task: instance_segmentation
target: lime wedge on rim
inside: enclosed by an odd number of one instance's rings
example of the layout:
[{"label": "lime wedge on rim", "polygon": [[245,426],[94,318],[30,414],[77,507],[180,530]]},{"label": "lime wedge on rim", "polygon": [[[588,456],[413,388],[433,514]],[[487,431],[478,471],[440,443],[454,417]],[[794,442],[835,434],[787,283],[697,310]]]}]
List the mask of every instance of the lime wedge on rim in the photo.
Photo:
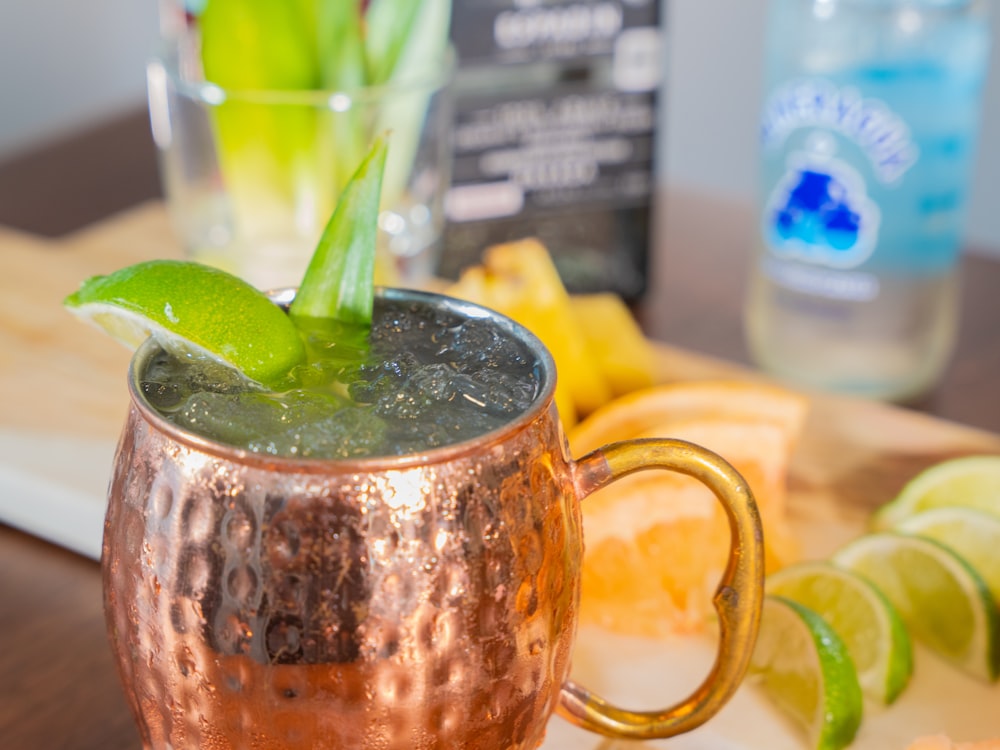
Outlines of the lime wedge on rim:
[{"label": "lime wedge on rim", "polygon": [[845,645],[830,625],[815,612],[785,597],[769,595],[764,600],[760,631],[751,662],[751,675],[760,682],[769,697],[781,711],[805,732],[809,740],[809,747],[818,750],[839,750],[852,742],[861,723],[863,711],[863,698],[856,671]]},{"label": "lime wedge on rim", "polygon": [[867,580],[849,570],[838,568],[829,562],[803,562],[782,569],[766,578],[767,593],[782,595],[806,607],[820,615],[842,639],[853,661],[863,692],[877,702],[888,705],[896,699],[908,683],[912,672],[912,645],[902,618],[883,594]]},{"label": "lime wedge on rim", "polygon": [[897,527],[899,531],[931,538],[950,548],[960,555],[981,577],[995,600],[1000,601],[1000,517],[975,508],[957,506],[932,508],[904,519]]},{"label": "lime wedge on rim", "polygon": [[286,313],[260,291],[246,282],[221,270],[192,262],[169,260],[153,260],[126,267],[108,275],[91,277],[63,302],[72,313],[102,329],[118,341],[133,349],[150,336],[171,353],[189,357],[207,357],[237,369],[250,379],[267,384],[278,380],[306,358],[305,348],[298,331]]},{"label": "lime wedge on rim", "polygon": [[929,538],[893,532],[882,532],[863,536],[837,551],[833,557],[834,563],[859,573],[880,589],[900,613],[912,636],[967,673],[991,681],[1000,673],[1000,613],[984,581],[968,563],[951,549]]},{"label": "lime wedge on rim", "polygon": [[1000,455],[976,455],[947,460],[926,468],[907,483],[896,497],[881,508],[871,519],[875,528],[881,530],[892,528],[904,518],[926,509],[935,507],[954,506],[974,507],[1000,516]]}]

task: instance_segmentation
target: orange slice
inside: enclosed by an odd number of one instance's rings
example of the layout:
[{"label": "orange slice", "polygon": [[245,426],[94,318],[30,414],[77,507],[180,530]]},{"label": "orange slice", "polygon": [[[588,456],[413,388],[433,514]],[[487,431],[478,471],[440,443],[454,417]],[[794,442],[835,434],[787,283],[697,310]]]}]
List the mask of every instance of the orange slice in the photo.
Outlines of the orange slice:
[{"label": "orange slice", "polygon": [[1000,738],[969,743],[961,742],[957,743],[953,742],[947,737],[943,735],[937,735],[917,739],[913,744],[909,746],[908,750],[1000,750]]},{"label": "orange slice", "polygon": [[725,420],[743,420],[776,424],[790,435],[797,435],[801,430],[809,406],[806,398],[777,386],[749,381],[723,380],[706,380],[669,383],[635,391],[607,403],[574,428],[570,436],[573,455],[580,455],[609,442],[626,439],[662,425],[688,418],[717,418]]},{"label": "orange slice", "polygon": [[[713,615],[711,598],[727,559],[730,534],[723,509],[709,489],[689,477],[664,471],[646,471],[624,477],[583,500],[585,550],[582,577],[581,619],[618,632],[650,636],[696,631],[705,627]],[[672,437],[694,442],[720,454],[741,473],[755,494],[764,526],[767,569],[774,570],[799,558],[797,545],[786,518],[786,484],[788,463],[805,414],[805,399],[773,387],[723,382],[689,383],[656,388],[616,400],[577,426],[568,435],[574,454],[618,440],[647,437]],[[755,393],[778,409],[764,412],[752,407]],[[651,414],[662,421],[652,423]]]}]

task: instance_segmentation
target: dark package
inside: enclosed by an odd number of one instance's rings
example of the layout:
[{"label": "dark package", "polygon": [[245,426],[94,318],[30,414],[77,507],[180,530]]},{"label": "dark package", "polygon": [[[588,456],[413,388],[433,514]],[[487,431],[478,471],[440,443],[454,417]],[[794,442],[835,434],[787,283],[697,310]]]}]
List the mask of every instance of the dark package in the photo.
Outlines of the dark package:
[{"label": "dark package", "polygon": [[459,59],[456,89],[453,180],[446,202],[447,224],[440,275],[452,279],[467,265],[478,263],[484,247],[534,235],[548,247],[567,287],[574,292],[613,291],[633,300],[645,291],[652,192],[658,85],[662,68],[659,0],[605,0],[594,2],[547,0],[455,0],[451,33]]}]

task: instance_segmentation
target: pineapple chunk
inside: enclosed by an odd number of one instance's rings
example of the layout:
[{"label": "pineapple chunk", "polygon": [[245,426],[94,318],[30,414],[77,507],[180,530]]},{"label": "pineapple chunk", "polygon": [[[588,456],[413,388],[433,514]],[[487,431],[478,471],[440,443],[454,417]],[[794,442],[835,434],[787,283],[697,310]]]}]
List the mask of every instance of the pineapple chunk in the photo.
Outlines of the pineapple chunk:
[{"label": "pineapple chunk", "polygon": [[652,349],[628,307],[618,295],[610,293],[571,295],[572,308],[597,365],[602,371],[614,397],[654,385],[654,358]]}]

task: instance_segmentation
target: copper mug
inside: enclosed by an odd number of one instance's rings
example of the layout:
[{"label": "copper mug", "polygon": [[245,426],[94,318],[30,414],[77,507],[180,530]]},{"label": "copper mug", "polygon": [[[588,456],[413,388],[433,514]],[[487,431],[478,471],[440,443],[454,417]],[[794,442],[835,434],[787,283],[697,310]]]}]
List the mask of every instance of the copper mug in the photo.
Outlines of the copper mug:
[{"label": "copper mug", "polygon": [[[529,331],[490,311],[436,295],[388,290],[381,294],[398,295],[492,321],[528,345],[540,361],[541,390],[530,409],[494,432],[458,444],[410,455],[349,461],[286,459],[257,455],[200,437],[168,423],[144,400],[139,380],[156,344],[140,346],[130,369],[131,407],[117,450],[102,556],[107,625],[125,691],[146,749],[214,748],[380,750],[537,748],[552,712],[604,736],[639,739],[665,737],[691,730],[710,718],[734,692],[745,673],[758,627],[763,587],[762,531],[751,492],[739,474],[717,455],[689,443],[667,439],[624,441],[571,460],[553,401],[555,371],[551,356]],[[619,709],[569,679],[578,608],[583,534],[579,501],[625,474],[644,469],[666,469],[692,475],[711,488],[726,510],[732,532],[731,554],[715,599],[720,628],[718,655],[712,671],[688,699],[661,711]]]}]

